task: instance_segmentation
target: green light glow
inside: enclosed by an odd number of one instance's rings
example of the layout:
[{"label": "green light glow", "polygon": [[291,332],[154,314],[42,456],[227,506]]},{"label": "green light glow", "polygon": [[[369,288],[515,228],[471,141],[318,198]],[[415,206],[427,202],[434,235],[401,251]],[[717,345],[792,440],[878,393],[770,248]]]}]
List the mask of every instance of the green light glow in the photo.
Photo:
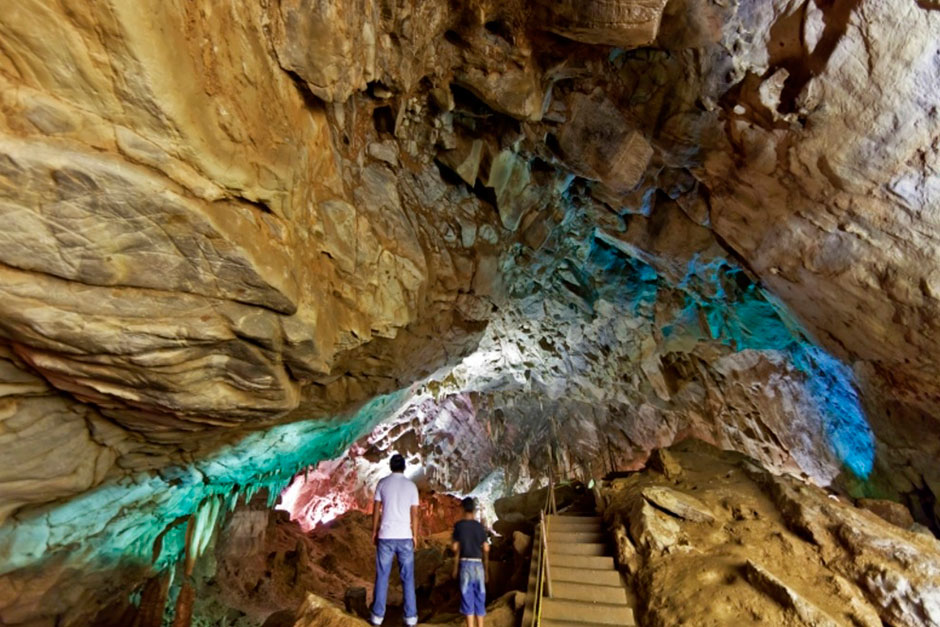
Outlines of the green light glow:
[{"label": "green light glow", "polygon": [[[64,503],[32,512],[0,527],[0,575],[35,565],[57,553],[68,551],[68,565],[98,568],[109,568],[128,564],[151,565],[157,572],[173,566],[185,555],[186,518],[196,514],[194,545],[198,552],[205,550],[218,523],[240,498],[249,499],[260,490],[267,489],[272,504],[291,477],[302,468],[337,455],[359,437],[396,411],[411,396],[412,390],[407,388],[372,400],[349,419],[311,420],[282,425],[250,434],[240,441],[186,467],[174,467],[158,472],[143,473],[98,487]],[[161,549],[155,561],[153,554],[158,538]]]}]

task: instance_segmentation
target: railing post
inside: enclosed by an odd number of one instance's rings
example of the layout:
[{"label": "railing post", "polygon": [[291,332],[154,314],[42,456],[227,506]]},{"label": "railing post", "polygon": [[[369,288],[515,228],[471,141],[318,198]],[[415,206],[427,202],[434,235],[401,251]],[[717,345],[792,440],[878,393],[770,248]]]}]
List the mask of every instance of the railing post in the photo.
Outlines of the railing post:
[{"label": "railing post", "polygon": [[547,510],[551,513],[557,514],[557,504],[555,499],[554,484],[554,461],[552,451],[551,442],[547,444],[548,461],[549,487]]},{"label": "railing post", "polygon": [[544,512],[542,512],[540,522],[541,527],[540,531],[540,535],[544,544],[543,548],[545,577],[546,590],[545,593],[548,598],[552,598],[552,586],[550,572],[548,538],[548,527]]},{"label": "railing post", "polygon": [[606,503],[602,494],[600,490],[598,482],[595,481],[594,485],[592,489],[593,494],[595,502],[595,513],[603,515],[606,510]]}]

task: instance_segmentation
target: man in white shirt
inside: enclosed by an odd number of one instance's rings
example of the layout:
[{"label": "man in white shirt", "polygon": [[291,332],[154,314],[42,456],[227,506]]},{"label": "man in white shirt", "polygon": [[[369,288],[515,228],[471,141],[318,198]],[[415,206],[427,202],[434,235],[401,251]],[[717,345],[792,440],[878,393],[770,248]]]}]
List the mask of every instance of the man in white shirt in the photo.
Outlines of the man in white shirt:
[{"label": "man in white shirt", "polygon": [[373,541],[376,546],[376,577],[374,590],[371,621],[373,625],[381,625],[385,615],[388,584],[393,558],[397,556],[404,597],[404,621],[407,626],[417,625],[417,612],[414,583],[414,554],[418,536],[418,491],[416,485],[404,476],[405,460],[400,454],[394,454],[390,461],[391,474],[379,481],[375,492],[373,516]]}]

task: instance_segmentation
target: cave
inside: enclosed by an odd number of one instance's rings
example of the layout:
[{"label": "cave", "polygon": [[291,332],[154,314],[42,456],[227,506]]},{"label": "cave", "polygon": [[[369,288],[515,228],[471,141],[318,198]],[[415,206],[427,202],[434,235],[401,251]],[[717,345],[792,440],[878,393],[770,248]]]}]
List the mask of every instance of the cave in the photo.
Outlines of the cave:
[{"label": "cave", "polygon": [[[370,528],[374,489],[397,452],[420,491],[420,544],[415,549],[420,623],[458,626],[449,532],[470,495],[493,540],[488,622],[497,627],[537,624],[936,626],[940,624],[940,5],[932,0],[548,0],[164,2],[5,0],[0,18],[0,626],[366,627],[375,565]],[[611,569],[595,585],[557,559],[559,538],[579,536]],[[388,625],[401,619],[401,589],[392,585]]]}]

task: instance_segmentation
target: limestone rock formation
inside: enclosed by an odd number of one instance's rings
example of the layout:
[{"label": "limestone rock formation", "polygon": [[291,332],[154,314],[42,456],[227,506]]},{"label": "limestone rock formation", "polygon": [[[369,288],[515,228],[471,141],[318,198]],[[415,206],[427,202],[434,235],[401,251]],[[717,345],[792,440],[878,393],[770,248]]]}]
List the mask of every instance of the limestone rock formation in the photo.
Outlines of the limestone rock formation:
[{"label": "limestone rock formation", "polygon": [[631,0],[624,2],[613,2],[605,0],[590,0],[586,2],[564,0],[560,2],[546,2],[536,3],[544,14],[544,27],[553,32],[572,39],[589,43],[632,48],[649,44],[657,37],[661,16],[666,5],[666,0]]},{"label": "limestone rock formation", "polygon": [[[729,3],[706,0],[464,1],[449,3],[309,0],[251,3],[9,0],[0,16],[0,421],[0,622],[86,624],[107,598],[145,594],[151,606],[167,595],[168,571],[198,559],[239,499],[265,487],[273,498],[306,468],[331,459],[295,506],[306,511],[359,507],[389,450],[405,451],[428,487],[496,496],[546,481],[549,444],[558,474],[584,478],[641,466],[651,451],[690,434],[841,492],[905,502],[914,521],[940,533],[940,377],[940,217],[940,121],[937,110],[940,13],[933,2],[860,1]],[[780,598],[791,598],[789,582],[757,559],[748,572]],[[871,574],[871,589],[914,612],[893,576]]]},{"label": "limestone rock formation", "polygon": [[[672,480],[650,469],[613,482],[601,491],[610,504],[604,515],[613,525],[628,519],[629,538],[641,548],[638,563],[630,571],[644,610],[643,625],[701,624],[856,625],[935,625],[940,619],[940,544],[934,537],[903,529],[793,477],[773,475],[739,454],[723,452],[691,439],[669,449],[682,468],[682,479]],[[662,510],[650,510],[648,494],[666,491],[692,498],[715,513],[713,519],[684,518]]]},{"label": "limestone rock formation", "polygon": [[[369,617],[367,602],[371,600],[372,579],[374,575],[374,549],[371,533],[371,517],[358,512],[347,512],[309,534],[287,519],[283,512],[274,512],[258,497],[250,503],[239,505],[192,575],[196,594],[195,616],[208,624],[269,625],[319,624],[330,621],[356,623]],[[450,549],[452,525],[463,515],[456,498],[422,493],[421,540],[415,554],[415,577],[420,621],[441,624],[459,618],[456,586],[451,576],[454,555]],[[518,556],[510,538],[494,538],[489,596],[495,620],[512,626],[524,604],[524,594],[517,589],[524,587],[528,570],[527,556]],[[389,589],[387,623],[401,621],[402,588],[394,576]]]},{"label": "limestone rock formation", "polygon": [[297,620],[293,627],[311,627],[315,626],[332,627],[364,627],[369,624],[367,621],[344,612],[315,594],[309,593],[299,610]]}]

